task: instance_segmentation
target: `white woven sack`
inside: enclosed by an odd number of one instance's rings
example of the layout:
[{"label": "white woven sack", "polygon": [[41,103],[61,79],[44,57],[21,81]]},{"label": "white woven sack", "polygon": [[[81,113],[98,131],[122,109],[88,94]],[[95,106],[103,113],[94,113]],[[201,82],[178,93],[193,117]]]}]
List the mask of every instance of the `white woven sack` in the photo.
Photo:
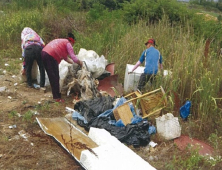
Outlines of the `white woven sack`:
[{"label": "white woven sack", "polygon": [[174,117],[172,113],[167,113],[167,114],[157,118],[156,119],[157,133],[158,133],[167,140],[170,140],[178,137],[181,136],[181,127],[178,120],[178,117]]}]

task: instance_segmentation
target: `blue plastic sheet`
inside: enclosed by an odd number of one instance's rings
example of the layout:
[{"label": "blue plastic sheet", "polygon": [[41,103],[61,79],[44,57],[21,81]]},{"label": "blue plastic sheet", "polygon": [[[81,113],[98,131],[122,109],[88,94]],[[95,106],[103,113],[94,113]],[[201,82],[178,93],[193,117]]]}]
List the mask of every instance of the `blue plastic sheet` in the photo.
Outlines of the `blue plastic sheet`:
[{"label": "blue plastic sheet", "polygon": [[78,112],[77,111],[73,111],[72,115],[72,119],[75,120],[79,119],[83,121],[85,122],[83,123],[88,123],[84,117]]},{"label": "blue plastic sheet", "polygon": [[149,126],[148,132],[151,136],[151,134],[155,134],[156,133],[156,129],[155,126],[151,125],[152,126]]}]

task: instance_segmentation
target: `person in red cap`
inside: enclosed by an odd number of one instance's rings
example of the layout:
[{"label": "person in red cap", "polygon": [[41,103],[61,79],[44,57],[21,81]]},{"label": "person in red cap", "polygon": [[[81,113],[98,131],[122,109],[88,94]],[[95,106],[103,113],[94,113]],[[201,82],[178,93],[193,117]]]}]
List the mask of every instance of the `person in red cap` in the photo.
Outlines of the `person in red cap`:
[{"label": "person in red cap", "polygon": [[162,56],[159,51],[155,48],[156,44],[154,39],[152,38],[150,39],[148,39],[148,40],[145,44],[147,48],[148,49],[144,50],[140,57],[140,58],[133,68],[129,73],[129,74],[131,73],[140,65],[145,61],[145,66],[144,73],[141,74],[138,84],[137,89],[139,89],[141,91],[142,89],[149,80],[151,84],[152,84],[158,71],[159,67],[161,68],[159,69],[163,69],[162,62]]},{"label": "person in red cap", "polygon": [[67,61],[68,63],[73,64],[74,62],[82,66],[82,61],[79,60],[75,54],[73,48],[73,46],[75,42],[75,38],[73,34],[68,32],[68,36],[65,40],[65,38],[55,39],[50,42],[43,48],[42,53],[42,58],[44,66],[48,76],[52,91],[53,96],[53,100],[54,98],[56,102],[64,102],[64,101],[61,97],[59,81],[59,63],[63,60]]}]

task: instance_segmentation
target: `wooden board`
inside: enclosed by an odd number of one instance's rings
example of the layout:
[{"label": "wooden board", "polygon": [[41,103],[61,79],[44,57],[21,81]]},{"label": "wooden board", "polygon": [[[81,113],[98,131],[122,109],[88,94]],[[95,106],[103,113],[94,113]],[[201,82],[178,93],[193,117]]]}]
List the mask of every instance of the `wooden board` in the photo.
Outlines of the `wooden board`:
[{"label": "wooden board", "polygon": [[124,104],[120,106],[119,106],[115,109],[113,110],[114,116],[117,122],[120,118],[124,124],[124,125],[128,125],[127,124],[131,123],[131,119],[133,118],[133,115],[130,109],[130,107],[128,104]]},{"label": "wooden board", "polygon": [[74,158],[79,162],[81,153],[84,150],[89,150],[98,146],[96,143],[85,134],[79,130],[69,122],[66,118],[60,117],[56,118],[36,118],[38,123],[42,129],[46,134],[51,136],[55,138]]}]

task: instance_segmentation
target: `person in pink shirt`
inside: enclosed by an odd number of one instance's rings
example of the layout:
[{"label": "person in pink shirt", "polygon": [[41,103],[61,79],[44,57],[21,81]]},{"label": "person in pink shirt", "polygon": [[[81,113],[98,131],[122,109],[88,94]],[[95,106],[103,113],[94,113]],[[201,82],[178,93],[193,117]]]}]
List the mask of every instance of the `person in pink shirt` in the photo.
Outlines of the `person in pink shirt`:
[{"label": "person in pink shirt", "polygon": [[42,62],[41,53],[42,49],[45,45],[45,44],[42,39],[35,31],[28,27],[26,27],[22,30],[21,35],[21,41],[22,55],[24,58],[23,62],[23,66],[22,75],[26,75],[28,87],[33,87],[32,80],[32,75],[31,77],[32,68],[34,60],[36,60],[39,67],[40,75],[40,87],[43,88],[44,88],[45,84],[45,70]]},{"label": "person in pink shirt", "polygon": [[67,61],[68,63],[73,64],[74,62],[82,66],[82,61],[79,60],[75,54],[72,46],[73,46],[75,42],[75,38],[73,34],[68,32],[68,36],[65,40],[65,38],[55,39],[50,42],[43,48],[42,53],[42,58],[44,66],[48,76],[52,91],[53,96],[53,100],[54,98],[56,102],[64,102],[64,101],[61,97],[59,81],[59,63],[63,60]]}]

